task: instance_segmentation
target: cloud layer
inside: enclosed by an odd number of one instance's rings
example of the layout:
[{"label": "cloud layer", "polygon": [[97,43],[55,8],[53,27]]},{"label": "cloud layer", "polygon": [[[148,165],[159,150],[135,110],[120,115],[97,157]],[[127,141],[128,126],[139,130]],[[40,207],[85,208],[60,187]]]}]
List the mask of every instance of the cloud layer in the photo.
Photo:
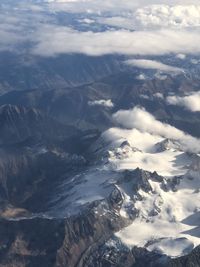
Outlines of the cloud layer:
[{"label": "cloud layer", "polygon": [[[151,1],[144,0],[138,1],[127,0],[122,2],[118,0],[109,0],[105,2],[99,0],[75,1],[63,0],[56,1],[52,0],[46,1],[40,0],[27,2],[22,0],[13,4],[5,4],[1,6],[0,13],[0,19],[3,22],[0,27],[0,50],[13,50],[18,51],[18,48],[29,44],[29,53],[41,56],[54,56],[65,53],[81,53],[92,56],[97,56],[111,54],[138,55],[164,55],[172,53],[179,54],[195,54],[200,53],[200,49],[199,45],[200,41],[200,5],[196,5],[197,1],[174,1],[170,0],[166,1],[157,0]],[[61,20],[60,11],[65,19]],[[86,23],[88,27],[82,29]],[[160,68],[165,68],[162,66],[156,66]],[[102,24],[106,25],[105,29]]]},{"label": "cloud layer", "polygon": [[90,101],[89,100],[88,105],[91,106],[103,106],[107,108],[113,108],[114,106],[114,105],[110,99],[108,100],[100,99],[102,100]]},{"label": "cloud layer", "polygon": [[168,96],[166,99],[166,100],[168,104],[181,106],[193,112],[195,112],[200,111],[200,92],[196,92],[190,95],[184,96]]},{"label": "cloud layer", "polygon": [[126,61],[125,60],[125,64],[132,66],[133,66],[144,69],[150,69],[157,70],[169,73],[173,72],[178,73],[184,72],[184,70],[180,68],[175,67],[168,65],[162,63],[154,60],[136,59],[131,59]]},{"label": "cloud layer", "polygon": [[41,27],[35,34],[35,39],[37,43],[32,52],[39,55],[49,56],[64,53],[81,53],[92,56],[96,56],[110,54],[141,55],[165,55],[171,53],[200,53],[200,36],[198,32],[179,31],[178,36],[176,31],[170,30],[146,31],[139,31],[133,32],[126,30],[107,31],[94,33],[90,31],[86,32],[79,32],[68,27],[51,25]]},{"label": "cloud layer", "polygon": [[149,113],[144,109],[139,107],[134,107],[133,109],[129,110],[121,110],[114,114],[113,117],[117,123],[118,122],[121,125],[129,129],[131,129],[135,128],[143,132],[149,133],[155,135],[161,136],[165,138],[173,139],[174,140],[178,140],[183,146],[186,151],[195,152],[200,152],[200,140],[191,136],[176,128],[168,124],[163,123],[157,120],[154,116]]}]

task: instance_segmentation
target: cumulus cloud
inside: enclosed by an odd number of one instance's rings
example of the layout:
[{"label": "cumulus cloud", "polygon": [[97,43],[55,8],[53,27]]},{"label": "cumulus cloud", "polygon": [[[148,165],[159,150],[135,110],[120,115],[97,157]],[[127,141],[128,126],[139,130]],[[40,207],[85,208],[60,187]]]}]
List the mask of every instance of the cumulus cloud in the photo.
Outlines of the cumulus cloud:
[{"label": "cumulus cloud", "polygon": [[135,14],[136,20],[142,25],[146,27],[158,26],[161,27],[199,27],[200,25],[200,5],[175,5],[171,6],[162,4],[164,5],[154,5],[145,7],[137,10]]},{"label": "cumulus cloud", "polygon": [[95,23],[95,20],[87,18],[83,18],[85,19],[80,19],[79,22],[81,22],[85,24],[90,24]]},{"label": "cumulus cloud", "polygon": [[164,95],[162,93],[158,92],[152,95],[157,98],[164,99]]},{"label": "cumulus cloud", "polygon": [[147,76],[146,78],[145,74],[141,73],[143,74],[139,74],[136,78],[138,80],[142,80],[140,81],[145,80],[146,80]]},{"label": "cumulus cloud", "polygon": [[[102,15],[102,17],[96,20],[100,23],[115,26],[122,28],[133,29],[144,28],[167,27],[177,28],[194,27],[200,27],[200,6],[198,1],[172,1],[168,0],[158,1],[160,0],[149,1],[145,0],[141,1],[134,1],[128,0],[124,1],[114,0],[109,0],[105,2],[98,0],[76,1],[78,0],[49,0],[50,7],[56,11],[63,10],[67,12],[78,13],[82,13]],[[103,16],[105,12],[107,16]]]},{"label": "cumulus cloud", "polygon": [[185,5],[184,4],[178,5],[174,4],[172,5],[163,4],[153,5],[148,5],[140,8],[136,8],[126,13],[122,13],[117,16],[103,17],[97,21],[104,24],[120,27],[123,28],[138,30],[144,29],[169,28],[179,29],[184,28],[200,28],[200,5]]},{"label": "cumulus cloud", "polygon": [[186,55],[182,54],[178,54],[177,53],[176,58],[183,60],[186,59]]},{"label": "cumulus cloud", "polygon": [[125,64],[132,66],[133,66],[144,69],[150,69],[157,70],[169,73],[172,72],[181,73],[179,72],[184,72],[184,70],[180,68],[175,67],[168,65],[162,63],[154,60],[138,59],[132,59],[125,61]]},{"label": "cumulus cloud", "polygon": [[148,100],[151,98],[149,96],[144,94],[140,94],[140,98]]},{"label": "cumulus cloud", "polygon": [[102,100],[89,101],[88,104],[90,106],[103,106],[107,108],[113,108],[114,106],[113,102],[109,99],[107,100],[102,99]]},{"label": "cumulus cloud", "polygon": [[190,95],[184,96],[168,96],[166,99],[167,103],[171,105],[176,105],[181,106],[193,112],[195,112],[200,111],[200,92],[195,92]]},{"label": "cumulus cloud", "polygon": [[161,136],[167,138],[175,140],[177,140],[181,143],[185,150],[192,152],[200,152],[200,140],[191,136],[176,128],[168,124],[158,121],[152,114],[148,113],[145,109],[138,107],[134,107],[133,109],[129,110],[121,110],[114,114],[113,117],[117,123],[118,122],[121,125],[129,129],[131,129],[135,128],[143,132],[149,133],[155,135]]}]

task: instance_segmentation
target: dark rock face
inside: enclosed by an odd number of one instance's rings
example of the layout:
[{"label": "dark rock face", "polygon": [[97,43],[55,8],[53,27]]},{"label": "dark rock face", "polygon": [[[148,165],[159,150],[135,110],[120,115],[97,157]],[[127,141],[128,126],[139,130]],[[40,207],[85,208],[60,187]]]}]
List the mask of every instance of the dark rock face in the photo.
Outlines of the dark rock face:
[{"label": "dark rock face", "polygon": [[169,263],[169,258],[152,252],[148,252],[145,248],[139,248],[135,247],[131,249],[127,247],[114,237],[112,238],[101,244],[97,246],[93,246],[93,249],[88,250],[87,255],[81,262],[82,263],[77,266],[80,267],[125,267],[123,266],[130,267],[143,267],[147,266],[152,267],[163,267],[169,265],[164,265]]},{"label": "dark rock face", "polygon": [[[106,215],[102,216],[96,215],[95,217],[93,213],[86,214],[81,219],[79,216],[78,220],[73,222],[73,229],[69,231],[67,236],[65,238],[62,249],[58,252],[58,266],[84,266],[83,264],[86,260],[90,251],[92,251],[93,247],[109,238],[112,234],[114,232],[126,224],[120,218],[120,217],[115,215],[115,213],[109,211]],[[66,249],[68,254],[70,258],[66,257]]]},{"label": "dark rock face", "polygon": [[123,203],[123,197],[120,191],[116,188],[115,188],[111,193],[109,197],[109,201],[111,205],[114,209],[119,210],[121,207]]},{"label": "dark rock face", "polygon": [[46,90],[65,88],[69,86],[76,86],[88,83],[94,82],[94,81],[118,72],[124,68],[123,64],[113,56],[97,57],[90,57],[79,54],[80,55],[64,55],[53,58],[38,58],[30,56],[17,55],[13,53],[5,52],[1,52],[0,55],[0,95],[6,91],[19,90],[43,89]]},{"label": "dark rock face", "polygon": [[39,141],[50,141],[66,138],[79,132],[73,127],[63,125],[59,123],[50,117],[49,117],[42,112],[34,108],[27,108],[20,106],[13,105],[7,104],[9,105],[4,105],[0,107],[0,123],[1,127],[0,138],[0,145],[10,145],[25,142],[31,140],[31,139]]},{"label": "dark rock face", "polygon": [[84,267],[88,266],[93,267],[119,267],[123,266],[132,267],[133,263],[135,263],[135,259],[130,249],[126,248],[120,241],[113,238],[102,244],[93,248],[88,254],[89,254],[87,258],[83,261],[79,267],[83,266]]},{"label": "dark rock face", "polygon": [[189,255],[176,259],[170,260],[169,264],[165,266],[168,267],[199,267],[200,265],[200,248],[199,246],[193,250]]},{"label": "dark rock face", "polygon": [[[54,266],[63,267],[67,266],[71,267],[76,266],[89,266],[83,264],[94,247],[111,237],[112,233],[118,230],[127,224],[111,210],[106,202],[98,202],[85,213],[69,219],[60,219],[62,220],[39,218],[30,218],[18,220],[0,220],[1,247],[0,250],[1,266],[9,267],[12,266],[36,266],[49,267]],[[94,213],[98,209],[98,214]]]},{"label": "dark rock face", "polygon": [[[74,154],[77,152],[81,154],[81,147],[77,147],[76,140],[79,140],[80,132],[74,127],[62,125],[50,117],[35,109],[9,105],[5,105],[0,107],[0,184],[0,198],[3,203],[6,203],[33,211],[42,205],[38,202],[38,198],[44,201],[49,195],[54,184],[65,174],[81,168],[87,163],[83,156]],[[82,149],[84,149],[83,141]]]},{"label": "dark rock face", "polygon": [[107,242],[97,247],[91,251],[89,255],[85,261],[78,267],[84,266],[84,267],[88,266],[93,267],[125,267],[123,266],[132,267],[181,267],[200,267],[200,252],[198,247],[192,251],[192,253],[187,256],[182,257],[171,260],[168,256],[162,256],[153,252],[150,252],[143,248],[139,248],[135,247],[131,249],[124,247],[124,245],[119,242],[119,240],[112,239]]},{"label": "dark rock face", "polygon": [[152,190],[152,188],[149,182],[151,180],[152,180],[163,183],[163,177],[159,176],[156,172],[152,173],[145,171],[141,169],[137,168],[137,169],[132,171],[130,170],[124,171],[123,176],[118,182],[119,184],[122,183],[130,183],[131,188],[133,192],[134,193],[136,194],[137,193],[139,189],[141,189],[145,192],[151,192]]},{"label": "dark rock face", "polygon": [[53,185],[55,185],[61,178],[61,176],[73,170],[75,167],[77,172],[79,168],[85,165],[85,160],[81,157],[77,157],[75,158],[69,155],[62,153],[57,153],[54,151],[49,151],[45,153],[37,154],[32,153],[32,151],[16,151],[12,153],[6,153],[2,151],[1,154],[2,159],[0,165],[0,179],[1,199],[10,203],[16,206],[25,208],[31,211],[35,211],[42,207],[41,203],[38,203],[38,198],[44,201],[48,197],[52,190]]},{"label": "dark rock face", "polygon": [[52,220],[35,218],[16,221],[0,220],[1,242],[0,256],[1,258],[1,266],[29,266],[33,267],[40,266],[55,266],[56,260],[56,253],[62,244],[65,230],[63,222]]}]

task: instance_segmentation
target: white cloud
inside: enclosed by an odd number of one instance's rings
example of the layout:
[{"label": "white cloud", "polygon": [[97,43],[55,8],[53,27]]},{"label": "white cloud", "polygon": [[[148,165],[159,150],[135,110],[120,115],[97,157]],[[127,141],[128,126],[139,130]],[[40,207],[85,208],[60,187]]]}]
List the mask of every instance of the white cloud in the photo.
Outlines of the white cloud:
[{"label": "white cloud", "polygon": [[164,99],[164,95],[162,93],[158,92],[153,95],[153,96],[157,98]]},{"label": "white cloud", "polygon": [[85,24],[90,24],[95,23],[95,20],[87,18],[85,18],[78,21],[81,22]]},{"label": "white cloud", "polygon": [[196,59],[191,59],[190,62],[195,65],[199,64],[200,62],[200,60]]},{"label": "white cloud", "polygon": [[[105,1],[97,0],[42,0],[39,2],[44,3],[44,2],[49,3],[49,5],[50,9],[56,11],[64,11],[74,13],[81,13],[96,14],[100,14],[103,12],[109,12],[117,14],[122,12],[126,10],[132,10],[138,6],[140,1],[138,0],[134,1],[130,0],[123,1],[123,2],[119,0],[109,0]],[[146,1],[142,0],[141,2],[145,2]]]},{"label": "white cloud", "polygon": [[193,112],[195,112],[200,111],[200,92],[194,92],[193,94],[186,96],[168,96],[166,99],[168,104],[181,106]]},{"label": "white cloud", "polygon": [[146,78],[145,74],[141,74],[137,76],[136,79],[139,80],[146,80]]},{"label": "white cloud", "polygon": [[140,94],[140,98],[148,100],[151,98],[149,96],[144,94]]},{"label": "white cloud", "polygon": [[200,5],[194,5],[196,4],[190,5],[183,5],[185,4],[178,5],[174,4],[170,5],[166,4],[151,5],[143,6],[140,8],[134,8],[129,10],[124,13],[122,12],[117,16],[111,14],[110,17],[102,17],[96,21],[105,24],[115,26],[123,28],[138,30],[148,29],[169,28],[175,29],[192,28],[200,28]]},{"label": "white cloud", "polygon": [[123,14],[123,13],[128,11],[129,13],[134,11],[138,8],[142,8],[145,6],[159,5],[170,6],[175,6],[179,5],[183,6],[190,5],[198,5],[200,1],[196,0],[133,0],[127,0],[123,1],[119,0],[109,0],[105,1],[99,0],[37,0],[37,2],[42,3],[49,3],[51,9],[55,11],[65,11],[75,13],[84,13],[86,12],[91,13],[95,13],[99,14],[103,12],[115,14]]},{"label": "white cloud", "polygon": [[110,99],[109,100],[105,100],[101,99],[103,100],[90,101],[89,100],[88,105],[93,106],[103,106],[109,108],[113,108],[114,106],[114,105]]},{"label": "white cloud", "polygon": [[[82,53],[94,56],[103,55],[116,53],[130,55],[163,55],[171,53],[180,54],[191,54],[200,53],[200,48],[198,44],[200,41],[199,26],[200,28],[200,5],[195,5],[196,1],[167,1],[167,6],[165,1],[132,1],[128,0],[124,1],[115,0],[111,0],[104,2],[97,0],[89,0],[85,1],[61,1],[65,3],[54,3],[60,1],[52,1],[54,5],[49,6],[50,10],[56,8],[70,12],[84,12],[86,15],[96,13],[102,17],[98,18],[91,17],[98,22],[119,27],[119,30],[115,30],[99,32],[80,32],[63,26],[47,25],[39,29],[36,33],[36,40],[38,44],[34,51],[38,55],[55,55],[61,53]],[[174,69],[170,66],[159,65],[154,62],[154,66],[149,62],[145,63],[149,63],[149,67],[161,69],[169,71],[179,71],[178,69]],[[186,27],[196,27],[196,29],[188,31]],[[150,5],[155,2],[158,5]]]},{"label": "white cloud", "polygon": [[[4,50],[14,48],[20,44],[22,48],[24,43],[29,43],[33,49],[28,51],[33,54],[43,56],[54,56],[65,53],[81,53],[92,56],[97,56],[110,54],[139,55],[164,55],[172,53],[179,54],[195,54],[200,53],[200,38],[199,29],[187,30],[182,22],[180,28],[168,27],[169,23],[165,24],[165,20],[169,17],[163,15],[165,9],[172,13],[172,18],[177,14],[177,22],[180,16],[187,16],[187,25],[192,16],[196,22],[193,25],[198,25],[198,4],[194,10],[194,4],[190,8],[187,15],[185,4],[193,3],[198,3],[195,1],[167,1],[168,5],[166,5],[166,1],[159,0],[149,1],[145,0],[137,1],[128,0],[124,1],[114,0],[102,1],[98,0],[78,1],[53,1],[49,2],[40,0],[27,2],[22,0],[14,5],[5,5],[8,7],[0,9],[0,18],[3,22],[0,27],[0,50]],[[78,13],[84,13],[84,16],[81,14],[79,18],[76,14],[76,21],[79,23],[89,23],[101,22],[106,24],[118,26],[120,30],[110,30],[95,32],[92,31],[82,32],[60,24],[59,14],[55,11]],[[149,21],[151,17],[150,12],[156,17],[164,17],[163,22],[161,18],[156,29]],[[180,8],[179,3],[181,3],[183,12],[179,15]],[[143,7],[149,5],[153,3],[158,4],[153,6]],[[167,24],[167,29],[162,25]],[[69,22],[69,25],[77,26]],[[147,22],[150,27],[146,27]]]},{"label": "white cloud", "polygon": [[33,50],[33,53],[45,56],[51,56],[64,53],[81,53],[93,56],[95,56],[118,53],[116,54],[135,55],[163,55],[171,53],[200,53],[200,36],[198,32],[194,31],[193,32],[181,31],[177,32],[173,30],[143,31],[139,31],[133,32],[126,30],[95,32],[87,31],[89,32],[80,32],[64,26],[48,25],[40,27],[37,32],[34,33],[34,37],[36,44]]},{"label": "white cloud", "polygon": [[130,110],[121,110],[114,114],[113,117],[119,124],[127,128],[131,129],[135,128],[143,132],[144,132],[156,135],[175,140],[178,140],[183,146],[185,150],[192,152],[200,152],[200,140],[191,136],[176,128],[168,124],[163,123],[157,120],[154,116],[149,113],[144,109],[142,108],[136,107]]},{"label": "white cloud", "polygon": [[164,64],[160,62],[152,60],[140,59],[131,59],[126,61],[125,60],[125,64],[132,66],[133,66],[144,69],[152,69],[161,71],[166,72],[175,72],[177,73],[184,72],[184,70],[180,68],[179,68]]},{"label": "white cloud", "polygon": [[75,13],[84,13],[93,14],[104,15],[104,13],[110,14],[110,17],[103,17],[98,21],[102,23],[115,26],[119,26],[123,28],[134,29],[146,27],[146,28],[159,27],[174,27],[178,28],[187,27],[200,27],[200,8],[199,1],[187,1],[157,0],[151,1],[143,0],[139,1],[139,0],[134,1],[130,0],[123,1],[117,0],[109,0],[105,2],[98,0],[70,0],[49,0],[49,8],[55,11],[63,11]]},{"label": "white cloud", "polygon": [[177,53],[176,58],[183,60],[186,59],[186,55],[184,54],[178,54]]},{"label": "white cloud", "polygon": [[137,10],[135,14],[136,20],[140,24],[146,27],[152,27],[156,26],[161,27],[199,27],[200,25],[200,5],[172,5],[174,6],[167,5],[161,4],[163,5],[154,5],[145,7]]},{"label": "white cloud", "polygon": [[[68,3],[81,2],[80,0],[46,0],[46,2],[51,3]],[[84,2],[89,2],[92,0],[84,0]]]}]

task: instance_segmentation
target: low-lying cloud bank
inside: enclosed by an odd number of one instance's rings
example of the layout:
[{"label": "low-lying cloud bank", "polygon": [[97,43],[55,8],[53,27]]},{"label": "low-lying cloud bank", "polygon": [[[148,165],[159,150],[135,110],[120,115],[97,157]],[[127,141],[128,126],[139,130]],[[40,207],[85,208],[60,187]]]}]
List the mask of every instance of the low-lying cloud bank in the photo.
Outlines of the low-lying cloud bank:
[{"label": "low-lying cloud bank", "polygon": [[168,96],[166,99],[167,103],[171,105],[176,105],[181,106],[193,112],[197,112],[200,111],[200,92],[194,92],[193,94],[186,96]]},{"label": "low-lying cloud bank", "polygon": [[139,107],[134,107],[133,109],[129,110],[121,110],[114,114],[113,116],[114,120],[122,126],[126,128],[131,129],[135,128],[142,132],[148,133],[154,135],[162,136],[162,137],[179,141],[183,147],[184,151],[199,153],[200,151],[200,140],[187,134],[180,130],[168,124],[158,121],[154,116],[149,113],[144,109]]},{"label": "low-lying cloud bank", "polygon": [[[27,2],[22,0],[11,5],[2,5],[0,11],[0,17],[3,22],[0,27],[0,51],[11,50],[19,51],[19,47],[24,47],[30,44],[28,51],[32,54],[42,56],[55,56],[59,54],[76,53],[80,53],[92,56],[98,56],[110,54],[137,55],[166,55],[171,53],[178,54],[196,54],[200,53],[200,13],[200,7],[195,0],[187,1],[158,0],[150,1],[144,0],[136,1],[128,0],[124,1],[114,0],[103,1],[97,0],[78,1],[72,0],[47,1],[37,0]],[[86,21],[95,25],[95,30],[90,29],[89,27],[82,31],[80,25]],[[61,20],[59,12],[66,13],[66,22]],[[101,24],[117,26],[117,28],[113,28],[109,27],[103,28]],[[67,12],[75,13],[77,14],[68,16]],[[155,66],[155,61],[153,67],[164,68],[164,66]],[[70,21],[70,16],[74,18]]]},{"label": "low-lying cloud bank", "polygon": [[97,56],[109,54],[142,55],[163,55],[171,53],[186,53],[193,54],[200,53],[200,36],[198,32],[194,31],[189,32],[187,31],[181,31],[177,32],[173,30],[143,31],[139,31],[133,32],[125,30],[121,30],[98,32],[79,32],[68,27],[51,25],[43,26],[35,34],[35,41],[36,45],[32,51],[35,54],[46,56],[50,56],[65,53],[81,53],[92,56]]},{"label": "low-lying cloud bank", "polygon": [[113,108],[114,106],[113,102],[109,99],[108,100],[100,99],[102,100],[89,101],[88,104],[90,106],[102,106],[108,108]]},{"label": "low-lying cloud bank", "polygon": [[164,64],[160,62],[152,60],[140,59],[132,59],[125,61],[125,65],[126,64],[130,66],[134,66],[143,69],[150,69],[162,71],[168,73],[174,72],[175,73],[179,73],[184,72],[184,70],[180,68],[171,66],[169,65]]}]

